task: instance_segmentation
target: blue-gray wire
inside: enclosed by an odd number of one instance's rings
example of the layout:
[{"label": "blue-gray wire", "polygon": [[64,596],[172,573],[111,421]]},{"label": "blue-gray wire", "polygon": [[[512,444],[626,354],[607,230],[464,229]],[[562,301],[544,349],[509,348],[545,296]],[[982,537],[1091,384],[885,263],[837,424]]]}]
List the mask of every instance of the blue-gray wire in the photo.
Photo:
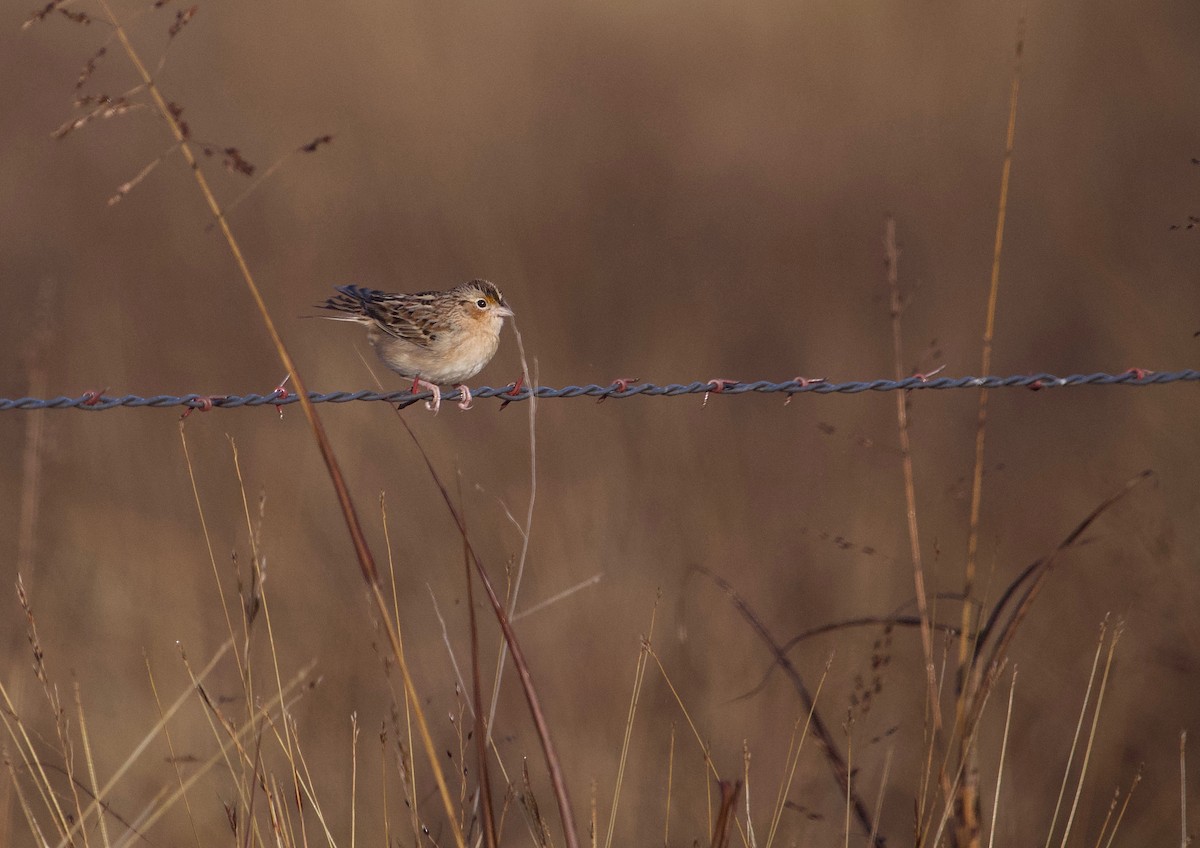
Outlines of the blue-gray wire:
[{"label": "blue-gray wire", "polygon": [[[884,380],[837,382],[822,380],[755,381],[751,382],[706,381],[662,385],[640,382],[618,381],[608,385],[570,385],[559,388],[537,386],[536,395],[539,399],[585,397],[622,399],[636,396],[659,397],[710,393],[728,395],[781,393],[790,396],[798,394],[856,393],[870,391],[925,390],[977,388],[1019,388],[1046,389],[1093,385],[1121,385],[1141,386],[1200,381],[1200,371],[1149,372],[1136,369],[1119,374],[1099,373],[1061,377],[1049,374],[975,377],[910,377],[900,381]],[[120,407],[185,407],[193,409],[281,406],[298,402],[299,398],[281,388],[269,394],[225,395],[158,395],[147,397],[132,395],[112,396],[91,391],[79,397],[29,398],[0,398],[0,411],[75,408],[88,411],[102,411]],[[309,393],[311,403],[342,403],[354,401],[380,401],[405,405],[432,397],[430,392],[397,391],[384,393],[363,390],[354,392]],[[515,388],[511,385],[502,387],[481,387],[470,392],[474,398],[498,398],[504,403],[528,400],[535,392],[528,387]],[[460,399],[459,390],[443,394],[444,401]]]}]

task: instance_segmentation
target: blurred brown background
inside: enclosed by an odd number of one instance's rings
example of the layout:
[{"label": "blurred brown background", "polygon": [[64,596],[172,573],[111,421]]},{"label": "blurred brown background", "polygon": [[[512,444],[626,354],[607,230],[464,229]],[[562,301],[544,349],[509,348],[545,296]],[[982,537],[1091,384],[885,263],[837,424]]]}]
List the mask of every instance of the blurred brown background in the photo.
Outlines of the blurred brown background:
[{"label": "blurred brown background", "polygon": [[[1017,24],[1024,7],[1027,29],[993,373],[1167,370],[1195,366],[1200,342],[1199,233],[1168,230],[1200,207],[1200,8],[1193,3],[722,2],[207,3],[166,50],[175,7],[116,6],[152,67],[167,52],[158,80],[201,141],[236,147],[260,170],[314,136],[333,133],[333,145],[293,159],[230,214],[234,229],[304,377],[315,390],[373,388],[357,328],[297,319],[341,282],[411,292],[487,276],[506,292],[543,383],[890,377],[893,368],[881,242],[886,215],[898,220],[907,368],[977,374]],[[520,622],[581,819],[593,788],[605,823],[637,652],[661,588],[655,642],[723,777],[741,773],[743,742],[751,752],[752,813],[765,822],[799,704],[783,677],[743,702],[770,659],[724,596],[688,569],[698,564],[730,579],[779,638],[844,617],[890,613],[913,599],[893,395],[801,396],[785,408],[781,396],[545,401],[537,408],[538,491],[523,606],[599,574],[600,582]],[[1108,515],[1053,576],[1013,648],[1020,671],[998,835],[1012,845],[1045,837],[1103,615],[1126,619],[1075,832],[1094,841],[1114,790],[1147,766],[1121,830],[1131,844],[1179,838],[1177,732],[1197,728],[1197,405],[1194,385],[992,394],[981,540],[981,591],[990,598],[1131,474],[1150,467],[1158,476]],[[74,80],[111,31],[55,18],[21,32],[28,9],[9,2],[0,18],[0,397],[27,395],[42,293],[51,292],[45,394],[269,392],[284,374],[233,264],[176,152],[113,208],[105,200],[171,144],[165,125],[147,108],[50,139],[71,115]],[[45,413],[38,485],[21,474],[32,414],[0,412],[0,585],[15,582],[21,504],[39,504],[29,587],[52,675],[80,683],[101,774],[110,774],[157,718],[142,653],[170,698],[186,686],[176,643],[199,665],[227,635],[180,444],[177,410]],[[350,713],[364,725],[360,838],[379,838],[378,729],[390,703],[352,550],[304,417],[292,407],[193,414],[185,427],[225,592],[232,593],[231,551],[248,564],[251,548],[227,436],[236,441],[252,511],[261,492],[268,600],[285,678],[314,658],[324,683],[295,709],[328,817],[347,838]],[[381,562],[386,552],[377,499],[386,492],[404,630],[440,746],[453,747],[454,679],[429,592],[437,598],[461,664],[468,657],[460,543],[417,453],[385,405],[352,404],[320,408]],[[498,581],[522,541],[503,509],[523,517],[530,492],[527,406],[485,402],[470,413],[405,411],[440,472],[460,487],[476,543]],[[976,395],[949,391],[911,396],[919,513],[931,591],[961,589]],[[653,664],[637,719],[617,844],[661,842],[671,722],[677,733],[672,844],[707,841],[703,757]],[[917,634],[898,630],[881,692],[853,724],[859,786],[873,800],[891,755],[881,826],[893,845],[909,842],[921,764],[924,685]],[[838,727],[880,631],[866,628],[807,642],[792,655],[812,684],[835,653],[821,707]],[[807,746],[789,799],[820,817],[786,811],[783,834],[805,845],[841,840],[841,800],[815,745]],[[5,685],[20,687],[30,721],[48,731],[16,600],[3,603]],[[496,729],[511,769],[528,755],[544,810],[553,812],[535,740],[510,674]],[[119,787],[111,802],[130,817],[175,777],[159,745]],[[228,776],[215,771],[191,799],[203,841],[224,839]],[[84,91],[120,94],[137,80],[114,41]],[[207,757],[213,740],[196,706],[173,726],[177,748]],[[997,698],[979,740],[988,805],[1004,712]],[[521,367],[509,332],[477,384],[506,384]],[[159,846],[192,839],[180,809],[148,835]],[[206,171],[226,203],[249,184],[209,159]],[[237,676],[226,662],[213,687],[236,696]],[[261,622],[254,635],[261,677],[269,677]],[[18,816],[12,844],[33,844]]]}]

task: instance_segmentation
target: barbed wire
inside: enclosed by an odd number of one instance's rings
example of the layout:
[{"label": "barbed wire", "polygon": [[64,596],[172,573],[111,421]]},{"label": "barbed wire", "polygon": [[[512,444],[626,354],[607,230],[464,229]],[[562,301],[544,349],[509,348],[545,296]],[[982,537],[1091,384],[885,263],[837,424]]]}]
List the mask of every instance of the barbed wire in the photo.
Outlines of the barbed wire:
[{"label": "barbed wire", "polygon": [[[1011,388],[1046,389],[1112,385],[1145,386],[1200,381],[1200,370],[1161,372],[1132,369],[1122,373],[1077,374],[1061,377],[1046,373],[1008,376],[960,377],[912,376],[899,381],[885,379],[837,382],[826,379],[797,378],[781,382],[716,380],[660,385],[632,380],[618,380],[608,385],[570,385],[559,388],[538,385],[535,389],[517,384],[500,387],[485,386],[470,390],[475,399],[497,398],[503,403],[526,401],[535,395],[540,399],[587,397],[597,398],[666,397],[695,394],[743,395],[752,393],[793,395],[810,393],[817,394],[984,388],[992,389]],[[280,407],[299,402],[299,397],[280,386],[269,394],[217,395],[200,394],[139,396],[130,394],[114,396],[101,392],[88,392],[78,397],[32,398],[0,398],[0,411],[74,408],[86,411],[104,411],[121,407],[149,408],[227,409],[268,405]],[[433,397],[430,391],[413,392],[409,391],[380,392],[363,390],[308,393],[312,404],[378,401],[405,406]],[[461,399],[461,392],[456,389],[441,395],[446,402]]]}]

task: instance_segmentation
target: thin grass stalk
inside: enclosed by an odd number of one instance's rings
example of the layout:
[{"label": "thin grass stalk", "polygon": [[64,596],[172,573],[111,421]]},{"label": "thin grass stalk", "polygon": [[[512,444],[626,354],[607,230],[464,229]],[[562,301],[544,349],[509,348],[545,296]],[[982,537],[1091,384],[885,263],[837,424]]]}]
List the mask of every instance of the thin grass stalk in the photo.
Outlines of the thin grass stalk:
[{"label": "thin grass stalk", "polygon": [[[1115,837],[1131,799],[1132,795],[1142,778],[1142,771],[1144,764],[1140,764],[1124,800],[1106,844],[1104,848],[1112,848]],[[1187,844],[1190,844],[1190,839],[1186,833],[1186,822],[1184,822],[1184,838]]]},{"label": "thin grass stalk", "polygon": [[[210,532],[207,523],[206,516],[200,496],[186,435],[186,419],[181,418],[178,425],[182,448],[191,488],[206,546],[212,572],[229,634],[232,640],[235,635],[232,619],[222,586]],[[241,655],[235,651],[234,656],[239,678],[246,681]]]},{"label": "thin grass stalk", "polygon": [[850,731],[850,721],[843,725],[847,736],[847,744],[846,761],[848,772],[845,795],[844,818],[843,824],[844,830],[844,848],[849,848],[849,844],[851,824],[852,800],[851,784],[853,777],[852,754],[852,735]]},{"label": "thin grass stalk", "polygon": [[[516,572],[506,609],[510,621],[515,619],[515,613],[528,555],[533,517],[537,494],[537,459],[536,416],[538,401],[536,390],[539,378],[536,368],[531,372],[515,317],[510,319],[510,325],[517,343],[523,378],[532,390],[528,403],[530,458],[530,494],[525,523],[522,529],[522,547],[518,558]],[[501,644],[497,660],[487,722],[488,734],[494,725],[508,646],[506,641]]]},{"label": "thin grass stalk", "polygon": [[[827,661],[814,693],[814,706],[808,709],[799,741],[795,742],[795,727],[799,725],[799,717],[794,725],[792,737],[789,741],[790,767],[788,766],[789,758],[785,757],[786,780],[782,783],[778,794],[765,848],[771,848],[778,831],[786,803],[798,766],[800,756],[812,722],[816,703],[819,699],[833,662],[832,652]],[[868,841],[868,845],[875,845],[877,830],[873,829],[871,837]],[[885,783],[887,769],[885,763]],[[792,748],[794,742],[794,754]]]},{"label": "thin grass stalk", "polygon": [[884,797],[889,777],[892,760],[894,753],[894,746],[889,746],[886,752],[879,790],[873,817],[875,824],[868,840],[868,845],[874,845],[878,833],[878,824],[881,820]]},{"label": "thin grass stalk", "polygon": [[1107,625],[1107,619],[1101,625],[1083,702],[1081,706],[1068,757],[1047,836],[1043,848],[1049,848],[1065,796],[1071,769],[1078,746],[1096,678],[1102,653]]},{"label": "thin grass stalk", "polygon": [[664,848],[669,848],[670,843],[669,838],[671,805],[673,784],[674,756],[676,723],[672,720],[670,730],[668,760],[667,788],[664,821],[664,838],[663,842]]},{"label": "thin grass stalk", "polygon": [[[1009,110],[1001,177],[989,288],[981,355],[981,375],[991,374],[992,356],[1003,244],[1021,79],[1021,65],[1025,34],[1025,18],[1019,19],[1014,68],[1010,85]],[[964,596],[969,602],[974,588],[977,558],[987,413],[989,392],[986,388],[980,388],[968,533],[967,559],[964,575]],[[972,606],[968,603],[963,605],[959,660],[960,666],[965,666],[968,659],[968,636],[972,629]]]},{"label": "thin grass stalk", "polygon": [[356,848],[357,795],[358,761],[358,748],[359,728],[356,711],[351,715],[352,731],[352,745],[351,749],[352,759],[352,772],[350,806],[350,848]]},{"label": "thin grass stalk", "polygon": [[743,739],[743,765],[745,825],[745,835],[744,840],[747,848],[758,848],[752,822],[750,799],[750,767],[751,755],[747,741]]},{"label": "thin grass stalk", "polygon": [[1116,649],[1123,632],[1123,625],[1118,623],[1111,636],[1104,670],[1099,687],[1087,743],[1085,749],[1072,806],[1065,828],[1061,844],[1062,848],[1066,848],[1068,839],[1078,807],[1093,748],[1103,701]]},{"label": "thin grass stalk", "polygon": [[[940,731],[942,723],[940,706],[937,696],[931,629],[924,575],[915,492],[915,485],[907,407],[908,397],[907,392],[896,392],[897,417],[903,474],[907,524],[922,647],[925,663],[927,691],[933,718],[935,738]],[[903,308],[898,279],[899,250],[897,246],[895,220],[889,217],[886,222],[884,243],[891,316],[894,372],[897,381],[904,379],[902,333],[901,329]]]},{"label": "thin grass stalk", "polygon": [[480,797],[482,817],[482,835],[486,848],[497,848],[498,843],[489,770],[488,744],[490,739],[489,723],[484,719],[478,625],[474,599],[474,581],[471,569],[471,558],[465,532],[463,538],[463,564],[467,593],[472,679],[471,695],[473,706],[474,732],[478,772],[477,786]]},{"label": "thin grass stalk", "polygon": [[997,774],[993,804],[992,816],[989,831],[988,848],[993,848],[996,834],[996,823],[1000,800],[1005,758],[1010,730],[1015,687],[1017,680],[1017,670],[1014,666],[1011,682],[1001,746]]},{"label": "thin grass stalk", "polygon": [[102,841],[105,848],[111,848],[111,842],[108,830],[107,819],[107,807],[104,803],[102,798],[96,794],[100,785],[96,777],[95,762],[91,747],[82,701],[80,684],[76,681],[73,688],[79,725],[80,737],[84,752],[84,756],[90,783],[88,790],[100,805],[100,810],[97,817],[99,823]]},{"label": "thin grass stalk", "polygon": [[658,606],[661,599],[660,594],[656,599],[652,609],[650,624],[647,636],[643,639],[635,666],[635,677],[630,699],[619,758],[607,831],[604,844],[605,848],[611,848],[620,798],[631,740],[633,726],[643,685],[648,655],[652,649]]},{"label": "thin grass stalk", "polygon": [[1184,729],[1180,734],[1179,750],[1180,758],[1180,791],[1181,813],[1181,848],[1187,848],[1191,840],[1188,834],[1186,808],[1187,810],[1186,795],[1186,749],[1187,733]]},{"label": "thin grass stalk", "polygon": [[[973,596],[976,578],[987,416],[989,392],[981,387],[979,394],[966,559],[964,570],[964,584],[958,659],[960,677],[955,719],[958,724],[967,720],[968,704],[975,694],[964,692],[968,678],[968,661],[973,652],[971,642],[974,629],[974,608],[970,602]],[[1021,80],[1021,64],[1024,41],[1025,20],[1023,16],[1019,20],[1014,64],[1010,87],[1009,111],[1002,168],[984,332],[981,344],[981,374],[991,374],[1002,251],[1015,138],[1015,129]],[[957,826],[959,843],[977,846],[979,842],[979,796],[977,755],[964,751],[962,755],[971,757],[966,780],[961,784]]]},{"label": "thin grass stalk", "polygon": [[[183,778],[179,759],[168,728],[164,721],[163,728],[164,741],[166,741],[171,763],[179,786],[183,787]],[[161,700],[148,656],[144,652],[143,656],[152,693],[161,722],[163,720],[164,714]],[[190,806],[190,800],[185,792],[182,798],[195,843],[197,848],[201,848],[201,843],[194,815]]]}]

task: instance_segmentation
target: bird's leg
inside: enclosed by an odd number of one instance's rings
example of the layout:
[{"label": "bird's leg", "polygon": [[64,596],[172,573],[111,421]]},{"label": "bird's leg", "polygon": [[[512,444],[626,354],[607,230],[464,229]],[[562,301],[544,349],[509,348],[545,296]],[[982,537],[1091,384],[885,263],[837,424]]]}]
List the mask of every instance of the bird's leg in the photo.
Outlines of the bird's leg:
[{"label": "bird's leg", "polygon": [[462,398],[458,403],[459,408],[465,411],[472,408],[472,396],[469,387],[464,383],[460,383],[455,386],[462,392]]},{"label": "bird's leg", "polygon": [[420,389],[426,389],[432,392],[433,396],[431,400],[426,402],[426,408],[432,410],[436,415],[440,408],[441,396],[440,388],[435,384],[418,377],[415,377],[411,393],[415,393]]}]

